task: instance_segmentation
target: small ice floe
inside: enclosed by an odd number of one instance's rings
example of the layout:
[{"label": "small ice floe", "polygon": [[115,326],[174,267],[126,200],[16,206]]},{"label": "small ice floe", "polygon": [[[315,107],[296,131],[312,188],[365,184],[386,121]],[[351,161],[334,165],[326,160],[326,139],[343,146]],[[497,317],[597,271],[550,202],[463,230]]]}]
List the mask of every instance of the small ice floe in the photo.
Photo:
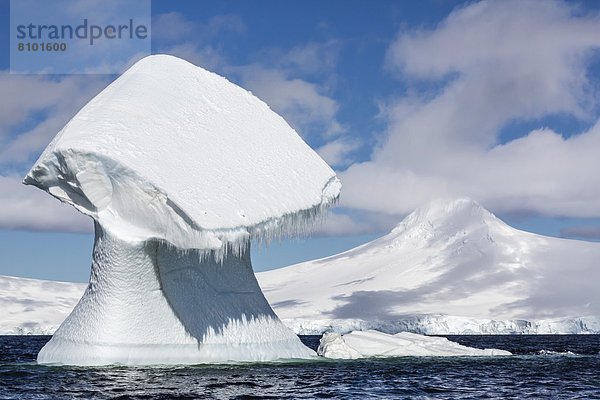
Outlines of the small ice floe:
[{"label": "small ice floe", "polygon": [[536,353],[539,355],[553,355],[568,356],[572,356],[576,355],[576,353],[569,351],[562,352],[542,349]]},{"label": "small ice floe", "polygon": [[337,359],[354,359],[370,357],[430,356],[501,356],[512,355],[508,351],[496,349],[480,349],[464,346],[442,337],[433,337],[405,332],[394,334],[388,334],[373,330],[366,331],[355,331],[342,335],[335,333],[326,333],[321,339],[317,352],[320,356]]}]

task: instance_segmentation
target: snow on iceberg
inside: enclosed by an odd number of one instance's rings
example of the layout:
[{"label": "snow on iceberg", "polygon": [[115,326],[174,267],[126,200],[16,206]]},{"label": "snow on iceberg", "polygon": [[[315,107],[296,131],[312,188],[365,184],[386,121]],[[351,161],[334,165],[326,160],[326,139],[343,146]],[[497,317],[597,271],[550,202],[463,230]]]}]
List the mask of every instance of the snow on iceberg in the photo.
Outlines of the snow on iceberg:
[{"label": "snow on iceberg", "polygon": [[278,236],[302,231],[321,211],[336,201],[342,186],[329,166],[309,147],[283,119],[252,94],[217,75],[175,57],[156,54],[138,62],[91,101],[57,134],[23,181],[36,186],[94,219],[96,233],[90,282],[80,302],[37,357],[39,363],[88,364],[139,364],[216,362],[308,357],[314,354],[277,318],[263,295],[253,273],[250,258],[250,240],[268,241]]},{"label": "snow on iceberg", "polygon": [[367,331],[354,331],[344,335],[336,333],[326,333],[321,339],[317,354],[328,358],[343,359],[353,359],[371,357],[427,356],[501,356],[512,355],[508,351],[496,349],[480,349],[464,346],[442,337],[432,337],[406,332],[394,334],[388,334],[373,330]]}]

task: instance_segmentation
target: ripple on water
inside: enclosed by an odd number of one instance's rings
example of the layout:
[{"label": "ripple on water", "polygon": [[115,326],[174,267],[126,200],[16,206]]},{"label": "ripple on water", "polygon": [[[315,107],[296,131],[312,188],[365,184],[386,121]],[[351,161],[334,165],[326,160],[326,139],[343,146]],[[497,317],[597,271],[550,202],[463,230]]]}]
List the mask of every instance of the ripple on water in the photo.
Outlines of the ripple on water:
[{"label": "ripple on water", "polygon": [[[241,399],[360,398],[482,399],[497,398],[517,399],[530,398],[581,399],[600,398],[600,381],[597,375],[600,370],[600,335],[566,336],[453,336],[451,339],[470,346],[503,348],[518,355],[510,357],[487,358],[451,357],[446,358],[410,357],[387,359],[345,360],[322,360],[305,362],[153,367],[71,367],[41,366],[34,363],[36,354],[49,338],[37,336],[0,336],[0,399],[52,399],[61,398],[84,399],[166,399],[237,398]],[[314,348],[318,343],[318,337],[302,337],[306,344]]]}]

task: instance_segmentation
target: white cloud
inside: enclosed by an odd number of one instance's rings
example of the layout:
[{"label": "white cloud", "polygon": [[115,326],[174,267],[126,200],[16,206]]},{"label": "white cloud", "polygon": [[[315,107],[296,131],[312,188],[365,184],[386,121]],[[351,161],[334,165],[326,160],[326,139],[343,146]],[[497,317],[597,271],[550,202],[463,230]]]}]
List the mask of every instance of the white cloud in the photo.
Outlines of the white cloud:
[{"label": "white cloud", "polygon": [[349,155],[359,147],[360,143],[356,140],[342,137],[343,138],[336,139],[322,146],[315,151],[331,166],[341,166],[348,165],[351,161]]},{"label": "white cloud", "polygon": [[298,70],[305,72],[310,73],[333,69],[337,63],[338,54],[340,46],[336,40],[331,40],[321,43],[312,42],[301,46],[294,47],[284,54],[280,61],[284,65],[288,65]]},{"label": "white cloud", "polygon": [[175,41],[186,37],[194,32],[197,28],[192,22],[188,20],[181,13],[173,12],[165,13],[153,16],[152,23],[152,30],[153,40],[168,41]]},{"label": "white cloud", "polygon": [[238,34],[246,33],[246,26],[241,17],[237,15],[231,14],[220,14],[222,15],[217,15],[211,18],[206,25],[203,26],[203,32],[206,34],[214,37],[225,32],[230,32]]},{"label": "white cloud", "polygon": [[[192,22],[181,13],[168,13],[155,16],[153,22],[153,40],[158,43],[159,51],[177,56],[233,79],[262,99],[281,115],[304,137],[316,137],[330,139],[345,132],[344,128],[336,117],[339,107],[338,102],[326,93],[327,88],[322,85],[308,81],[304,75],[325,74],[326,78],[320,77],[319,81],[334,80],[332,71],[336,64],[340,47],[338,41],[311,42],[288,49],[268,48],[259,51],[250,57],[256,61],[246,64],[233,64],[225,58],[219,44],[219,35],[226,33],[239,34],[245,32],[246,27],[242,19],[235,15],[221,15],[213,17],[204,23]],[[194,36],[194,40],[190,42],[190,36]]]},{"label": "white cloud", "polygon": [[572,226],[570,227],[561,228],[560,233],[561,237],[568,238],[581,238],[595,240],[600,240],[600,226]]},{"label": "white cloud", "polygon": [[[8,95],[0,98],[0,165],[12,170],[22,170],[22,164],[36,157],[74,114],[113,79],[104,75],[72,75],[56,79],[45,75],[15,75],[0,71],[0,90]],[[227,15],[213,17],[204,24],[193,24],[177,13],[158,15],[155,20],[153,37],[168,42],[196,32],[206,37],[213,37],[224,32],[244,32],[245,26],[239,17]],[[209,46],[199,47],[190,43],[169,44],[169,52],[210,68],[219,65],[222,61],[217,51]]]},{"label": "white cloud", "polygon": [[311,236],[348,236],[364,234],[373,232],[374,228],[372,224],[357,221],[348,215],[344,214],[329,212],[323,222],[315,225],[314,229],[311,229]]},{"label": "white cloud", "polygon": [[583,15],[568,4],[555,1],[484,1],[456,9],[436,29],[401,33],[390,47],[386,61],[388,68],[410,83],[416,79],[437,82],[441,87],[438,93],[408,96],[389,102],[383,110],[388,126],[386,139],[374,152],[371,161],[352,166],[341,175],[344,186],[341,204],[350,207],[402,214],[435,197],[467,195],[475,198],[496,211],[532,210],[548,215],[600,216],[600,187],[599,126],[567,139],[549,129],[541,129],[506,144],[499,144],[499,136],[503,127],[514,121],[531,121],[550,115],[569,115],[592,122],[596,119],[587,69],[590,54],[600,46],[599,18],[595,15]]},{"label": "white cloud", "polygon": [[246,32],[246,27],[243,21],[239,16],[227,14],[213,16],[209,19],[203,22],[189,20],[184,14],[174,12],[153,15],[152,26],[152,40],[161,43],[179,44],[190,40],[190,35],[193,43],[201,43],[206,44],[220,35],[228,33],[240,34]]},{"label": "white cloud", "polygon": [[79,109],[107,84],[108,77],[93,75],[71,76],[58,79],[40,75],[11,75],[7,73],[0,73],[0,90],[7,95],[0,98],[0,165],[4,171],[0,170],[0,228],[12,229],[43,230],[77,232],[89,232],[92,226],[91,221],[69,206],[63,205],[38,189],[20,184],[22,177],[6,176],[7,171],[23,174],[30,160],[35,159],[50,141]]},{"label": "white cloud", "polygon": [[259,61],[250,64],[229,68],[227,71],[240,76],[242,85],[252,91],[271,106],[273,110],[280,114],[305,138],[320,137],[329,140],[345,133],[345,129],[337,118],[339,103],[327,92],[331,91],[328,83],[336,81],[334,70],[337,63],[341,44],[334,39],[322,42],[311,42],[293,47],[289,49],[269,48],[259,52],[253,56]]},{"label": "white cloud", "polygon": [[188,42],[174,45],[162,49],[161,53],[175,56],[188,61],[191,63],[212,71],[217,70],[225,64],[225,61],[219,51],[210,45],[200,47],[196,44]]},{"label": "white cloud", "polygon": [[[45,76],[25,75],[13,75],[2,72],[0,76],[0,90],[4,93],[10,93],[10,96],[1,96],[0,104],[0,164],[15,163],[20,163],[38,155],[50,141],[79,109],[105,86],[108,81],[106,77],[93,75],[77,76],[70,76],[59,80],[51,79]],[[14,134],[20,124],[31,123],[32,127],[21,132]],[[40,113],[49,115],[36,116]]]},{"label": "white cloud", "polygon": [[275,111],[280,114],[304,137],[312,135],[331,137],[341,134],[344,129],[335,117],[339,107],[338,103],[332,98],[320,93],[319,86],[301,79],[289,77],[283,70],[273,69],[256,64],[232,68],[231,72],[240,74],[243,86],[265,101]]},{"label": "white cloud", "polygon": [[286,71],[293,74],[317,75],[331,73],[335,68],[337,64],[341,47],[341,43],[334,39],[321,42],[310,42],[287,49],[275,48],[268,48],[258,52],[253,58],[259,63],[267,64]]},{"label": "white cloud", "polygon": [[240,16],[227,14],[214,16],[203,22],[189,20],[185,15],[175,12],[161,14],[155,15],[152,22],[152,38],[160,53],[173,55],[184,59],[194,64],[213,71],[217,71],[227,64],[218,45],[220,36],[226,34],[240,35],[246,31],[246,27]]},{"label": "white cloud", "polygon": [[[246,28],[240,17],[233,15],[214,16],[203,23],[193,22],[177,12],[155,16],[153,20],[153,40],[162,52],[179,56],[203,67],[240,78],[243,86],[254,91],[304,135],[334,141],[320,149],[333,161],[345,164],[347,155],[356,145],[349,140],[337,138],[344,130],[336,117],[339,105],[326,91],[323,86],[309,81],[301,76],[308,74],[326,74],[330,78],[337,59],[338,44],[334,41],[301,45],[286,51],[273,49],[265,52],[261,62],[233,67],[225,58],[218,39],[222,35],[243,33]],[[0,73],[0,91],[12,94],[0,100],[0,174],[16,173],[21,174],[76,112],[110,81],[110,77],[94,75],[68,76],[59,79],[46,76],[28,76]],[[77,231],[89,229],[87,219],[68,207],[63,206],[46,194],[34,188],[23,188],[19,179],[0,175],[2,194],[0,198],[0,227],[39,230],[54,230]],[[363,230],[363,226],[356,224],[352,228],[347,217],[333,217],[332,221],[343,225],[346,231]]]},{"label": "white cloud", "polygon": [[86,232],[90,232],[94,229],[91,219],[78,212],[71,206],[61,203],[46,193],[31,186],[24,186],[18,177],[0,176],[0,227],[7,229],[21,229],[39,231]]}]

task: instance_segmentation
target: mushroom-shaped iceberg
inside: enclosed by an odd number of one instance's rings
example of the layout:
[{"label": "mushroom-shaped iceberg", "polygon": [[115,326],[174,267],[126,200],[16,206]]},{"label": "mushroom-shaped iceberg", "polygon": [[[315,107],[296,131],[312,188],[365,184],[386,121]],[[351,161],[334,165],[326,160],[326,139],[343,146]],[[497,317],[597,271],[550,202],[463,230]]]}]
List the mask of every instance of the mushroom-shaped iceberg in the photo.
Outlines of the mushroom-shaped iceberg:
[{"label": "mushroom-shaped iceberg", "polygon": [[38,355],[39,363],[94,365],[115,363],[134,364],[154,364],[268,360],[280,358],[305,358],[314,354],[277,318],[262,293],[253,273],[249,251],[251,239],[264,240],[301,230],[338,197],[341,185],[332,170],[279,115],[251,93],[208,71],[172,56],[153,55],[138,62],[86,105],[51,142],[23,181],[36,186],[94,219],[95,237],[90,283],[82,299]]}]

